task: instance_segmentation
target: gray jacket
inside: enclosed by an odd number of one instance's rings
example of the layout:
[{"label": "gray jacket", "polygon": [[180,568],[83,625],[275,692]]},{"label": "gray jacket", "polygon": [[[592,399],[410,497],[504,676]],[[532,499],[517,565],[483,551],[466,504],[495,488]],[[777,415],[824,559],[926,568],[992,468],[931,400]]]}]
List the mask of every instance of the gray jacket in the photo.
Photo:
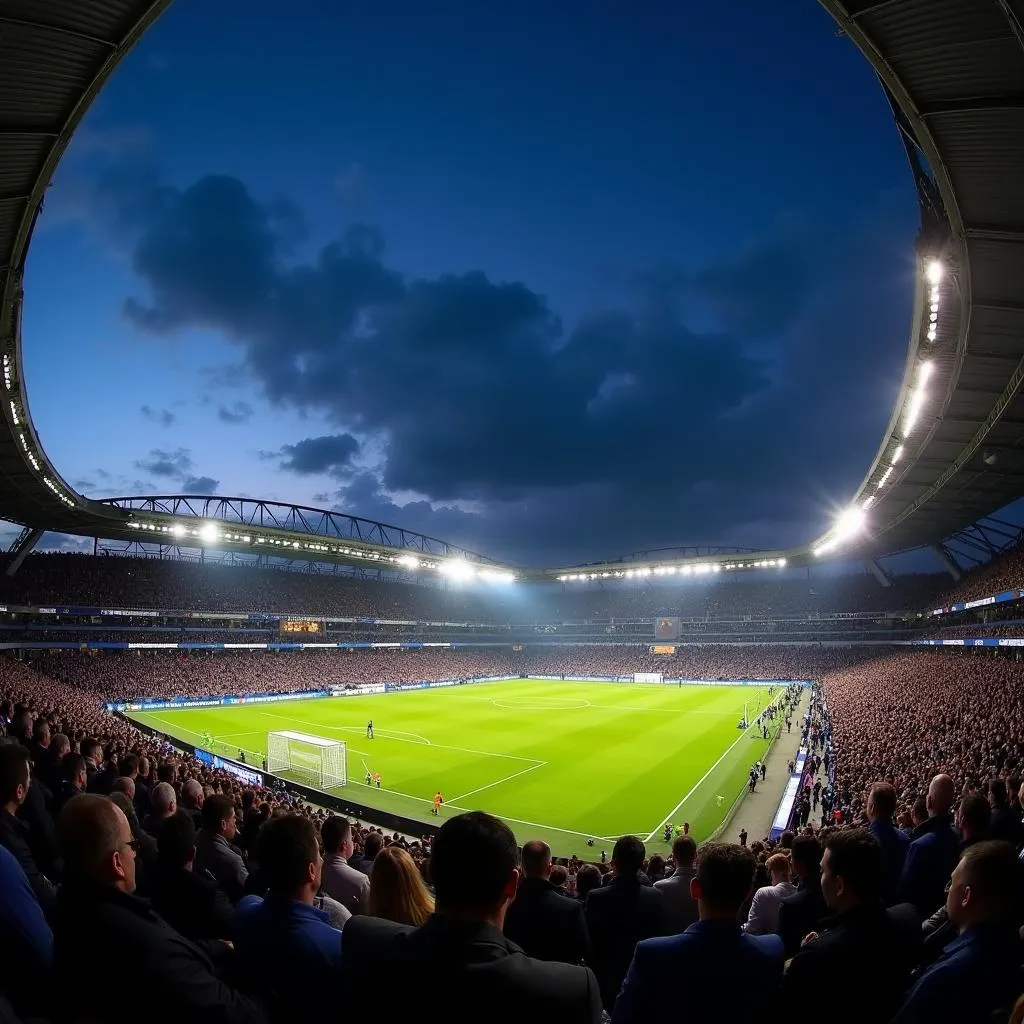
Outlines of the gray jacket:
[{"label": "gray jacket", "polygon": [[666,915],[671,934],[679,934],[698,920],[698,910],[696,902],[690,894],[690,882],[695,873],[693,868],[679,867],[671,876],[655,883],[654,887],[665,899]]}]

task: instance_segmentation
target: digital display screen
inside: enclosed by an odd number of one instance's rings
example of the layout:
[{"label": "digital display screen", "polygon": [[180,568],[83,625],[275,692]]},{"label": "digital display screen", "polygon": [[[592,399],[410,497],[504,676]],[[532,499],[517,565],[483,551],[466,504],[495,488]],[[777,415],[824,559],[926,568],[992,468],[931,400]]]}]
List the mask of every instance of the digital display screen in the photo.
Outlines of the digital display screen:
[{"label": "digital display screen", "polygon": [[319,621],[313,620],[305,620],[287,619],[281,621],[280,627],[282,633],[295,633],[312,634],[319,633],[321,629],[321,625]]},{"label": "digital display screen", "polygon": [[652,645],[649,652],[654,655],[664,655],[673,656],[676,652],[676,646],[672,645]]}]

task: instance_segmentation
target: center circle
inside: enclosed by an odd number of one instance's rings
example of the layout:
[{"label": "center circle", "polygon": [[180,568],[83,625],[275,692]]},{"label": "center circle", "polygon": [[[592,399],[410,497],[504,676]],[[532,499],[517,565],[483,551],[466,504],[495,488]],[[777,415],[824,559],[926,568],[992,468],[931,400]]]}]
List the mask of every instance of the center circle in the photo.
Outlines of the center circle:
[{"label": "center circle", "polygon": [[591,701],[566,698],[528,697],[512,697],[504,699],[494,699],[491,703],[500,708],[514,710],[563,710],[580,709],[591,706]]}]

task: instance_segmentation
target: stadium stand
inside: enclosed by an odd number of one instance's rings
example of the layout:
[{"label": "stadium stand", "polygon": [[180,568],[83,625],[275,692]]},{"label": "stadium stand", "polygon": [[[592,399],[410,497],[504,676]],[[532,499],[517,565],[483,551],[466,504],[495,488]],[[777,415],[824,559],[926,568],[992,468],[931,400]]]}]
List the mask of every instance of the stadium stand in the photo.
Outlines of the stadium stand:
[{"label": "stadium stand", "polygon": [[173,560],[49,553],[30,555],[13,578],[0,574],[0,599],[8,604],[170,609],[233,612],[250,612],[442,620],[546,622],[673,615],[708,618],[918,610],[925,607],[944,582],[940,575],[911,575],[894,578],[893,586],[884,588],[870,575],[820,578],[766,578],[738,573],[673,583],[529,587],[514,586],[509,592],[476,588],[444,590],[434,586],[356,579],[333,573],[296,572]]}]

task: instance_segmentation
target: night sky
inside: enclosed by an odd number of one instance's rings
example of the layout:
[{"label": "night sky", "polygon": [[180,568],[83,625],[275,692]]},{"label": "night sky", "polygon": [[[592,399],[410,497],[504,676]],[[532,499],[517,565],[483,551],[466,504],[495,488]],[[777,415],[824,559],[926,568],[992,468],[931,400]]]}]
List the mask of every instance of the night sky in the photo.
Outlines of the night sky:
[{"label": "night sky", "polygon": [[50,190],[29,257],[22,345],[30,405],[44,447],[63,476],[87,495],[216,492],[330,507],[420,530],[520,564],[563,564],[674,544],[788,545],[810,541],[853,494],[876,449],[900,384],[909,326],[917,212],[910,173],[883,94],[868,65],[815,2],[710,4],[401,2],[345,5],[300,0],[286,8],[260,0],[178,0],[114,75],[77,134]]}]

